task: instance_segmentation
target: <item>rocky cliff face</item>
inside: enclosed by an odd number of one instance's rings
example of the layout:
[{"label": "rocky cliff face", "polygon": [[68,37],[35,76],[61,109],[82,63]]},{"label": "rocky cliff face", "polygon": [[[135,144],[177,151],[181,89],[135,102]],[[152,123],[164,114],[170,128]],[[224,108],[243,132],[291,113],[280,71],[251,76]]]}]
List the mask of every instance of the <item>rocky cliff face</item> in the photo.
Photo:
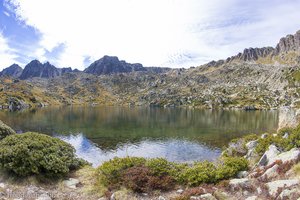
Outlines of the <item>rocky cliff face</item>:
[{"label": "rocky cliff face", "polygon": [[288,35],[285,37],[281,38],[275,49],[274,54],[277,55],[284,52],[291,51],[300,51],[300,30],[295,33],[297,34],[292,35]]},{"label": "rocky cliff face", "polygon": [[272,47],[265,47],[263,48],[249,48],[244,50],[243,53],[239,53],[239,54],[228,59],[227,58],[227,62],[234,60],[249,61],[254,61],[258,60],[258,59],[263,57],[263,58],[268,56],[271,55],[274,50],[274,48]]},{"label": "rocky cliff face", "polygon": [[277,44],[275,48],[271,47],[255,48],[250,48],[244,49],[244,51],[234,56],[227,58],[226,60],[212,61],[205,65],[207,67],[213,67],[222,65],[228,63],[233,62],[237,62],[241,63],[246,62],[252,62],[254,63],[259,60],[262,60],[264,64],[273,64],[278,61],[281,64],[300,64],[300,30],[293,35],[288,35],[280,39],[279,43]]},{"label": "rocky cliff face", "polygon": [[65,73],[69,73],[73,71],[72,70],[71,68],[57,68],[53,65],[48,62],[47,62],[43,64],[41,63],[37,60],[34,60],[25,66],[25,67],[22,73],[19,78],[24,80],[25,79],[37,77],[42,78],[52,78],[60,76]]},{"label": "rocky cliff face", "polygon": [[23,70],[19,65],[15,64],[14,64],[9,67],[4,69],[0,74],[0,76],[6,75],[4,76],[10,76],[16,78],[20,76]]},{"label": "rocky cliff face", "polygon": [[104,56],[104,57],[98,60],[93,63],[87,68],[84,71],[84,72],[97,75],[109,74],[118,73],[125,73],[137,71],[146,71],[142,64],[137,64],[139,63],[134,64],[130,64],[124,61],[121,61],[117,58],[119,57],[109,56]]}]

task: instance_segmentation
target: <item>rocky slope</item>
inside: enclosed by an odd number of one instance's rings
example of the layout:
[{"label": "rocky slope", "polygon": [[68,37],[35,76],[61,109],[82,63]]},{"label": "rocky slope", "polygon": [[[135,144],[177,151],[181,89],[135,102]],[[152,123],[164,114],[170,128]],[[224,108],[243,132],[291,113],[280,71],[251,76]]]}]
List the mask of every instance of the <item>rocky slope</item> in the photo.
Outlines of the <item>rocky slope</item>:
[{"label": "rocky slope", "polygon": [[[207,64],[194,68],[187,69],[147,68],[139,64],[129,64],[114,57],[106,56],[95,62],[83,72],[59,69],[48,63],[42,64],[37,61],[33,61],[26,66],[20,78],[22,81],[6,78],[0,79],[1,96],[0,104],[6,107],[9,103],[9,97],[14,97],[32,106],[44,104],[95,104],[140,105],[163,106],[171,107],[176,106],[186,106],[210,108],[271,109],[286,105],[300,107],[300,95],[298,87],[300,86],[300,68],[299,64],[300,52],[300,30],[294,35],[290,35],[281,39],[276,47],[256,48],[245,49],[242,53],[225,60],[213,61]],[[32,87],[36,89],[26,89]]]}]

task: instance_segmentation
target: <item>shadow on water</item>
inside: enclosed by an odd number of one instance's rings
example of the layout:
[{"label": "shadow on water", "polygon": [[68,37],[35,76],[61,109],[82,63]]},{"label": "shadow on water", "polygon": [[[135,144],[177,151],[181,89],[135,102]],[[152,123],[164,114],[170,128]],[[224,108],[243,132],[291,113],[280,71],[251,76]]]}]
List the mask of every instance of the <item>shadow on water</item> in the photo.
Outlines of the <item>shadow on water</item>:
[{"label": "shadow on water", "polygon": [[278,122],[278,111],[253,111],[249,112],[245,111],[200,110],[180,108],[154,108],[138,107],[134,108],[120,107],[50,107],[45,109],[30,110],[19,112],[0,112],[0,119],[10,125],[15,129],[21,132],[28,131],[35,131],[57,136],[74,145],[78,155],[85,158],[96,165],[115,156],[125,156],[164,157],[173,161],[187,161],[209,159],[215,159],[220,153],[220,149],[232,139],[250,133],[259,133],[276,130]]}]

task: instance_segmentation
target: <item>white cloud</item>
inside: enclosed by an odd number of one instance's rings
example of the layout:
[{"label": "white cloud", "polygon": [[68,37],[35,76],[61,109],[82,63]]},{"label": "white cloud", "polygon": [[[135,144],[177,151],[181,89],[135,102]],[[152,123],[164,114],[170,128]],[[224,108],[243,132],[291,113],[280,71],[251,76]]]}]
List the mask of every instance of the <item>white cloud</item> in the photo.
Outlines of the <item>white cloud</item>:
[{"label": "white cloud", "polygon": [[0,63],[0,64],[2,68],[8,67],[9,66],[14,63],[19,63],[15,61],[16,56],[14,50],[9,47],[7,40],[0,31]]},{"label": "white cloud", "polygon": [[147,66],[155,66],[164,65],[176,67],[198,65],[213,59],[225,58],[242,50],[246,47],[255,46],[274,45],[282,35],[295,32],[298,28],[296,23],[300,17],[298,9],[300,5],[300,0],[275,0],[271,2],[267,0],[256,0],[249,2],[234,0],[212,0],[208,1],[200,0],[163,0],[80,0],[76,1],[66,0],[9,0],[17,7],[16,12],[19,18],[40,31],[43,36],[39,44],[48,51],[62,43],[66,46],[63,52],[56,62],[61,66],[74,66],[82,69],[84,58],[88,55],[93,61],[105,55],[115,55],[130,62],[140,62]]}]

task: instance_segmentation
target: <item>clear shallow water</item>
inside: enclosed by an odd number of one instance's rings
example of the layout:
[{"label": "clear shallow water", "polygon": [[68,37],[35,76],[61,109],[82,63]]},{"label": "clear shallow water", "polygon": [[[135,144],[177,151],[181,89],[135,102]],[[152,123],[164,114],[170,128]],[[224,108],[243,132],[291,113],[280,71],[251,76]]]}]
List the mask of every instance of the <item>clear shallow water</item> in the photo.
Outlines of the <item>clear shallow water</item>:
[{"label": "clear shallow water", "polygon": [[278,122],[278,111],[231,111],[203,110],[179,108],[146,108],[138,107],[134,108],[114,107],[50,107],[45,109],[29,110],[18,112],[10,112],[4,111],[0,112],[0,119],[11,126],[19,132],[35,131],[44,133],[58,137],[71,144],[75,147],[77,155],[87,160],[96,166],[105,161],[117,156],[122,157],[126,156],[159,157],[164,157],[171,161],[184,162],[191,162],[197,160],[214,160],[220,155],[221,149],[224,146],[232,139],[250,133],[259,133],[276,130]]}]

